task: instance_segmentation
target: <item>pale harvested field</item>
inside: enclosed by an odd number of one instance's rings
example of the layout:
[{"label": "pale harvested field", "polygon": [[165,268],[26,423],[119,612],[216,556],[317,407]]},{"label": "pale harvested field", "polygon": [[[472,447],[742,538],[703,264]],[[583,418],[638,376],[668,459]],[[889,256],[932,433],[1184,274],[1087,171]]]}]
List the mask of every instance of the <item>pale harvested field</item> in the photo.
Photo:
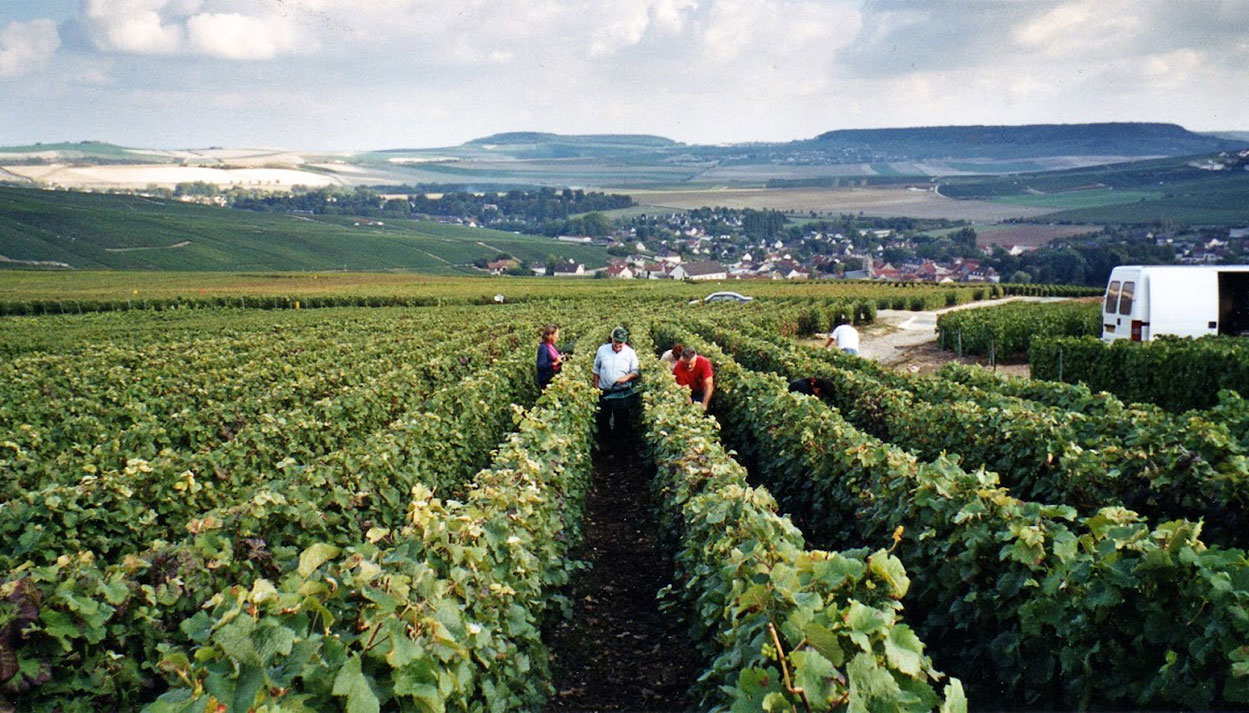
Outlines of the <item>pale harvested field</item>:
[{"label": "pale harvested field", "polygon": [[806,213],[813,211],[827,216],[847,213],[886,217],[940,218],[969,220],[976,222],[993,222],[1007,219],[1040,216],[1054,211],[1049,209],[1001,204],[984,201],[953,200],[930,191],[912,190],[904,188],[860,188],[744,189],[712,188],[701,190],[649,191],[643,190],[624,190],[638,203],[678,209],[713,207],[768,209]]},{"label": "pale harvested field", "polygon": [[1007,224],[1005,225],[977,227],[977,245],[982,247],[994,244],[1005,246],[1015,245],[1033,247],[1039,247],[1058,239],[1100,231],[1100,226],[1092,225],[1049,225]]},{"label": "pale harvested field", "polygon": [[233,167],[260,168],[272,166],[305,164],[308,160],[306,155],[298,152],[275,149],[236,149],[211,148],[205,149],[154,150],[144,149],[132,149],[131,153],[155,156],[189,163],[193,165],[227,165]]},{"label": "pale harvested field", "polygon": [[200,167],[160,165],[69,166],[65,165],[42,166],[3,166],[3,170],[45,185],[54,185],[72,189],[143,188],[152,185],[173,188],[177,183],[201,181],[225,187],[234,186],[263,189],[284,190],[297,185],[317,187],[342,184],[346,182],[333,176],[290,169],[258,168],[228,169]]}]

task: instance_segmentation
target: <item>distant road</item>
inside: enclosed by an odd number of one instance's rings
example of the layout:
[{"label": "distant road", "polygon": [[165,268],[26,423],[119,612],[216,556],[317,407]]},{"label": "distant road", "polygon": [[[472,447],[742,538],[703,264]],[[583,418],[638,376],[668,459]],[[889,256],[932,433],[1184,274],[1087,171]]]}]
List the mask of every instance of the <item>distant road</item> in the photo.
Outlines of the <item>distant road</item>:
[{"label": "distant road", "polygon": [[26,185],[30,185],[34,183],[31,179],[11,172],[6,170],[2,167],[0,167],[0,180],[20,183]]}]

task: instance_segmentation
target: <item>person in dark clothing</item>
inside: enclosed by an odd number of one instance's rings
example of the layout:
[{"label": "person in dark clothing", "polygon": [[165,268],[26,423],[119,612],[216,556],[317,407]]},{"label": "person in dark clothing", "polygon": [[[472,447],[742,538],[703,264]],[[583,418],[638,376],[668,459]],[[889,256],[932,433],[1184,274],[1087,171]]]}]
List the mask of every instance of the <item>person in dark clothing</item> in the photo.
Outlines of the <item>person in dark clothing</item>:
[{"label": "person in dark clothing", "polygon": [[548,324],[543,329],[540,343],[537,350],[536,363],[536,373],[535,380],[540,389],[544,389],[554,377],[561,370],[563,357],[554,344],[559,336],[559,327],[553,324]]},{"label": "person in dark clothing", "polygon": [[789,382],[788,391],[791,392],[815,396],[825,400],[831,398],[833,391],[833,385],[829,380],[820,378],[809,377],[796,379]]}]

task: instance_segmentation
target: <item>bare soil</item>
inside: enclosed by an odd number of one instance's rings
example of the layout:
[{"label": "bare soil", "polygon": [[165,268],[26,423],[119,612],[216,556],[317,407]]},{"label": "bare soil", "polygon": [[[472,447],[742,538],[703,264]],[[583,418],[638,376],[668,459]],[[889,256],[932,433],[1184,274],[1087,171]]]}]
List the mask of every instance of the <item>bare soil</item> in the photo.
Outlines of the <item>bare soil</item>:
[{"label": "bare soil", "polygon": [[1101,226],[1091,225],[1054,225],[1013,224],[987,227],[977,227],[976,245],[982,247],[993,245],[1010,246],[1015,245],[1031,247],[1041,247],[1057,239],[1082,235],[1098,231]]},{"label": "bare soil", "polygon": [[575,604],[572,618],[557,625],[550,636],[556,693],[545,709],[551,712],[625,711],[677,711],[691,708],[686,695],[702,669],[688,642],[685,624],[658,609],[657,592],[672,581],[672,560],[659,541],[656,508],[649,489],[652,473],[643,463],[643,448],[636,442],[615,454],[603,449],[597,454],[592,485],[587,495],[584,542],[573,556],[589,562],[591,568],[575,577],[569,595]]}]

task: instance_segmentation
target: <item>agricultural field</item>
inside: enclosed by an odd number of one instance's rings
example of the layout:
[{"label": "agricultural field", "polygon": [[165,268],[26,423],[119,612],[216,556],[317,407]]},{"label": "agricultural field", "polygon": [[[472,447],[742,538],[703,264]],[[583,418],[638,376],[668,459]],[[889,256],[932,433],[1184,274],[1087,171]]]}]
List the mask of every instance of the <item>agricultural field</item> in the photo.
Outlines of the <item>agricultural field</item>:
[{"label": "agricultural field", "polygon": [[1223,166],[1218,170],[1205,169],[1190,157],[1145,160],[1048,172],[998,176],[954,176],[940,179],[941,195],[962,199],[986,200],[1042,210],[1046,222],[1140,224],[1158,221],[1203,225],[1238,225],[1249,221],[1249,175],[1237,164]]},{"label": "agricultural field", "polygon": [[[878,307],[971,300],[957,292],[858,284],[825,293],[783,285],[747,304],[689,305],[685,286],[603,292],[538,290],[515,302],[475,304],[482,281],[425,279],[443,305],[399,282],[390,297],[344,282],[323,287],[356,306],[233,303],[268,297],[259,278],[211,276],[202,302],[180,301],[172,275],[161,303],[128,309],[114,299],[125,285],[90,275],[86,312],[5,317],[0,390],[0,711],[464,710],[792,710],[1235,709],[1249,705],[1249,557],[1248,406],[1230,391],[1209,409],[1178,414],[1060,383],[1005,378],[957,364],[929,376],[898,373],[863,359],[800,345],[841,317],[871,323]],[[618,416],[623,435],[599,433],[593,353],[617,324],[627,327],[643,373],[636,403]],[[716,367],[709,418],[656,360],[676,341],[694,347]],[[537,330],[551,321],[563,327],[558,346],[570,358],[545,391],[533,383]],[[787,381],[826,379],[820,398],[789,392]]]},{"label": "agricultural field", "polygon": [[1098,232],[1102,227],[1095,225],[1071,225],[1011,223],[992,225],[981,225],[975,226],[977,246],[999,245],[1004,247],[1015,246],[1042,247],[1056,240]]},{"label": "agricultural field", "polygon": [[1102,187],[1089,188],[1043,194],[1032,194],[1002,197],[994,200],[1005,203],[1052,209],[1054,211],[1083,209],[1137,203],[1159,198],[1164,195],[1158,192],[1144,191],[1118,190]]},{"label": "agricultural field", "polygon": [[628,297],[692,300],[726,288],[754,297],[812,298],[866,300],[883,308],[922,310],[967,303],[1010,294],[1082,295],[1101,292],[1086,288],[1052,285],[974,285],[956,286],[915,283],[887,283],[838,280],[732,280],[709,282],[494,277],[474,279],[397,273],[297,272],[33,271],[0,271],[0,312],[12,313],[12,305],[28,304],[39,314],[119,309],[139,310],[201,305],[291,307],[296,300],[308,307],[319,301],[337,301],[344,305],[370,301],[411,305],[490,304],[500,294],[506,302],[544,300],[553,298],[601,300]]},{"label": "agricultural field", "polygon": [[932,191],[902,187],[832,188],[741,188],[720,186],[682,190],[623,190],[639,203],[678,209],[692,209],[705,206],[737,208],[771,209],[806,214],[811,212],[834,217],[843,213],[890,217],[941,218],[979,222],[993,222],[1014,218],[1042,216],[1053,209],[1013,205],[985,200],[953,200]]},{"label": "agricultural field", "polygon": [[441,274],[474,274],[473,261],[506,252],[517,258],[542,264],[552,252],[597,267],[606,263],[606,251],[595,246],[556,242],[547,238],[395,218],[364,220],[335,216],[319,216],[239,211],[143,197],[0,187],[0,265],[129,270],[209,270],[232,271],[261,270],[399,270]]}]

